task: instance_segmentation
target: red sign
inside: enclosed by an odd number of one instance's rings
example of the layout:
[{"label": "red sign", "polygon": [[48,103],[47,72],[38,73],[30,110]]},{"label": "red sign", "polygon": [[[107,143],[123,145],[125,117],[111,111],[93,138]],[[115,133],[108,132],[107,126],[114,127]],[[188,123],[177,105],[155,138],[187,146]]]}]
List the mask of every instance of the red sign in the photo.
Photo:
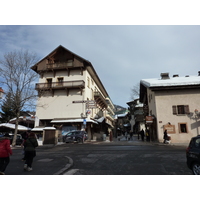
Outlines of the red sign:
[{"label": "red sign", "polygon": [[151,116],[146,116],[146,123],[153,123],[153,117]]}]

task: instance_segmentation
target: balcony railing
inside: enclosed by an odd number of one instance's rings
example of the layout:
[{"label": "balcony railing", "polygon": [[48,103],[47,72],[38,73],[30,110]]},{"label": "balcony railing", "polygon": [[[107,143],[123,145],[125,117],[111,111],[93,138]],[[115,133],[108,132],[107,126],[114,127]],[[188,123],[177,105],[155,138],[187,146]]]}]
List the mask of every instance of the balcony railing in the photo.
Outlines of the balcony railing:
[{"label": "balcony railing", "polygon": [[61,69],[73,67],[74,65],[73,61],[68,61],[70,62],[66,62],[52,63],[48,63],[47,65],[47,69]]},{"label": "balcony railing", "polygon": [[107,103],[105,99],[100,92],[94,92],[94,98],[98,104],[102,106],[103,107],[107,108],[108,104],[107,106]]},{"label": "balcony railing", "polygon": [[72,88],[78,88],[82,89],[85,88],[85,82],[82,80],[78,80],[80,81],[66,81],[60,82],[44,83],[37,83],[35,89],[37,90],[41,90],[56,89]]}]

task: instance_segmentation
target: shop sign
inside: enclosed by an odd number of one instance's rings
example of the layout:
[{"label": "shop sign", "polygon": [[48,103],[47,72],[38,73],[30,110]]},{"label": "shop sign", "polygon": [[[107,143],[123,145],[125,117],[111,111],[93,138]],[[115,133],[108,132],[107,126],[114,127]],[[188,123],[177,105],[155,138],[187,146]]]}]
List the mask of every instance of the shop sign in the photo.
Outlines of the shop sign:
[{"label": "shop sign", "polygon": [[175,125],[168,124],[163,126],[164,130],[167,130],[167,133],[175,133]]},{"label": "shop sign", "polygon": [[153,116],[146,116],[146,123],[153,123]]}]

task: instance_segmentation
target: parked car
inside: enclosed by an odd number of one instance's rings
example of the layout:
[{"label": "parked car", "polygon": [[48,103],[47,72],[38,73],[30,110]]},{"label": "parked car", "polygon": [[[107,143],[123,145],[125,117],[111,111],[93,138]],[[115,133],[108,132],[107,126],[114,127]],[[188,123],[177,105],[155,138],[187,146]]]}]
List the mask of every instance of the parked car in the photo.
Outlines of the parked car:
[{"label": "parked car", "polygon": [[75,130],[76,131],[71,131],[67,133],[67,134],[63,136],[63,142],[75,142],[82,143],[89,138],[88,137],[88,136],[86,132],[85,131]]},{"label": "parked car", "polygon": [[[17,134],[16,145],[21,145],[23,141],[23,140],[22,136],[19,134]],[[12,144],[13,139],[14,135],[15,134],[9,134],[10,136],[10,143]]]},{"label": "parked car", "polygon": [[191,169],[194,175],[200,175],[200,136],[196,136],[196,137],[191,138],[191,140],[187,149],[186,150],[187,165],[189,169]]}]

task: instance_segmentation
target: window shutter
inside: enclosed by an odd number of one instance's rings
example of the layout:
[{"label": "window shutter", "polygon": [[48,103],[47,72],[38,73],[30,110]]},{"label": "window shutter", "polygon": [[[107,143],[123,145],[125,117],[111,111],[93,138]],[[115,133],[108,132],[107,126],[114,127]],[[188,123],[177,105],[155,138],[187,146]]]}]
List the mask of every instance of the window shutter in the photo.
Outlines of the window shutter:
[{"label": "window shutter", "polygon": [[176,115],[177,113],[177,108],[174,104],[172,107],[173,115]]},{"label": "window shutter", "polygon": [[189,105],[184,105],[184,110],[185,114],[189,114],[190,113],[189,110]]}]

